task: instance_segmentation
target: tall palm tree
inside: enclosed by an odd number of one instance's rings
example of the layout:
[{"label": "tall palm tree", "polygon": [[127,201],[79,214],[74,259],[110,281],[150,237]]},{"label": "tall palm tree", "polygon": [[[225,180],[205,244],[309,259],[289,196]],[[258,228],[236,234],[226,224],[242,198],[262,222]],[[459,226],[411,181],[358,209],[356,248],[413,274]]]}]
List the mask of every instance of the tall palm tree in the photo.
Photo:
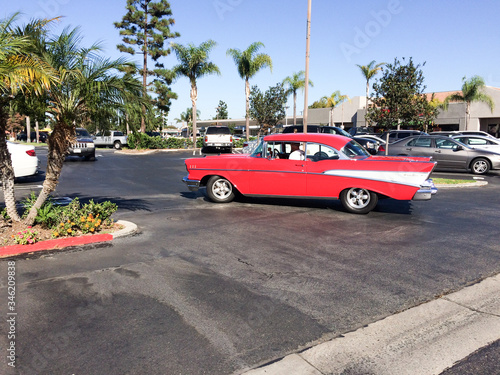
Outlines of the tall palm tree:
[{"label": "tall palm tree", "polygon": [[377,65],[375,60],[372,60],[369,64],[365,66],[357,65],[361,70],[363,75],[366,80],[366,108],[368,108],[369,94],[369,83],[371,79],[372,78],[381,70],[383,65],[385,65],[385,63],[378,63]]},{"label": "tall palm tree", "polygon": [[197,88],[197,79],[206,75],[215,74],[220,75],[220,71],[217,65],[209,61],[209,52],[216,46],[216,42],[212,40],[205,41],[198,46],[191,44],[185,46],[177,44],[173,44],[172,47],[180,64],[173,67],[173,71],[176,78],[183,76],[187,77],[190,81],[191,87],[190,97],[192,102],[193,138],[194,147],[196,150],[196,126],[197,114],[196,105],[198,93]]},{"label": "tall palm tree", "polygon": [[[291,77],[287,77],[283,80],[283,84],[287,86],[286,94],[288,95],[293,94],[293,104],[294,102],[293,111],[293,124],[296,125],[296,108],[297,90],[301,89],[304,90],[305,86],[305,71],[301,71],[297,73],[293,73]],[[311,80],[309,80],[309,86],[313,87],[314,86]]]},{"label": "tall palm tree", "polygon": [[485,83],[483,78],[479,76],[474,76],[467,80],[466,77],[462,77],[463,84],[461,93],[457,92],[446,97],[442,106],[446,111],[450,102],[465,102],[466,106],[466,130],[468,130],[470,121],[470,108],[472,102],[482,102],[487,104],[493,113],[494,107],[494,103],[493,98],[481,91],[485,88]]},{"label": "tall palm tree", "polygon": [[[14,181],[14,173],[10,154],[7,148],[6,138],[7,118],[7,109],[11,100],[18,92],[40,94],[56,80],[55,72],[36,55],[32,53],[33,40],[23,35],[16,34],[13,27],[17,14],[0,22],[0,171],[5,203],[8,215],[14,221],[21,221],[15,206]],[[29,25],[39,28],[43,28],[49,20],[34,21]]]},{"label": "tall palm tree", "polygon": [[142,97],[142,87],[137,80],[115,75],[127,62],[123,59],[113,60],[105,59],[98,55],[100,48],[97,44],[87,48],[81,48],[79,44],[81,40],[78,29],[70,30],[66,28],[62,34],[48,42],[44,58],[59,74],[60,82],[52,85],[48,93],[49,103],[47,112],[54,122],[54,129],[48,140],[48,148],[46,177],[39,195],[25,220],[26,224],[32,224],[37,214],[37,210],[41,207],[51,192],[55,190],[62,170],[64,158],[68,151],[70,145],[75,139],[75,131],[76,125],[81,123],[100,106],[119,106],[133,97],[140,101]]},{"label": "tall palm tree", "polygon": [[326,107],[329,107],[330,109],[329,123],[332,127],[334,125],[333,120],[333,112],[335,107],[350,98],[346,95],[341,94],[339,90],[338,90],[333,93],[329,97],[325,96],[321,99],[321,101],[326,102]]},{"label": "tall palm tree", "polygon": [[249,79],[253,77],[261,68],[269,67],[272,72],[272,61],[269,55],[265,54],[257,54],[260,48],[265,46],[260,42],[255,42],[242,52],[238,49],[228,49],[226,54],[232,57],[237,67],[238,72],[241,78],[245,80],[246,111],[245,113],[246,123],[246,139],[249,140],[249,104],[250,90]]}]

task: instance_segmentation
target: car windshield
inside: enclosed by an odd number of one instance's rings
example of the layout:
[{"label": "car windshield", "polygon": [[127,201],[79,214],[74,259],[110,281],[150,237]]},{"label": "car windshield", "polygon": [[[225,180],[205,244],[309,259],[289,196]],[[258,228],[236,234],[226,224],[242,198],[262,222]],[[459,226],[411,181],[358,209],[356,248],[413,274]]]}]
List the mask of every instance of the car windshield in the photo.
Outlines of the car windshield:
[{"label": "car windshield", "polygon": [[340,128],[338,128],[338,134],[351,138],[352,137],[349,133],[344,130]]},{"label": "car windshield", "polygon": [[262,153],[264,141],[265,140],[261,139],[256,148],[255,146],[255,148],[251,154],[252,157],[262,157]]},{"label": "car windshield", "polygon": [[341,152],[349,158],[354,158],[358,156],[370,156],[370,154],[360,145],[355,141],[353,140],[349,142],[341,149]]},{"label": "car windshield", "polygon": [[76,136],[80,138],[90,138],[90,136],[86,129],[76,129]]},{"label": "car windshield", "polygon": [[207,134],[231,134],[230,129],[227,127],[208,127],[206,133]]}]

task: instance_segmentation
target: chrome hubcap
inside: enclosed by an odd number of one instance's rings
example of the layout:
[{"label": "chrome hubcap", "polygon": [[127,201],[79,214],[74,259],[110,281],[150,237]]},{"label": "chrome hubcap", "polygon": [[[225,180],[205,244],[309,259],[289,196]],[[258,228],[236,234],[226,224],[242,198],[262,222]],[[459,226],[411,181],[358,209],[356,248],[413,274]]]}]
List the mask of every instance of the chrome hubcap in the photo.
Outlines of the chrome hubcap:
[{"label": "chrome hubcap", "polygon": [[487,164],[483,161],[479,161],[474,164],[474,170],[478,173],[483,173],[485,172],[487,168]]},{"label": "chrome hubcap", "polygon": [[213,185],[212,192],[213,190],[214,195],[221,199],[227,198],[231,193],[233,191],[229,182],[225,180],[217,180]]},{"label": "chrome hubcap", "polygon": [[358,209],[366,207],[369,204],[370,200],[370,195],[366,190],[358,188],[351,188],[348,192],[348,198],[349,204],[353,207]]}]

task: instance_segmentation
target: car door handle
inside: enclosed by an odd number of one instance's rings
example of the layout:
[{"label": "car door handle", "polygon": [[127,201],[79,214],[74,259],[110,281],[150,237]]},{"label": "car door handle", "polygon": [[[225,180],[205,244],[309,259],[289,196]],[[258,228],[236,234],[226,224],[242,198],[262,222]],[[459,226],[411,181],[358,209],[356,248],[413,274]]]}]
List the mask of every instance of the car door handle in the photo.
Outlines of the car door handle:
[{"label": "car door handle", "polygon": [[441,150],[435,150],[435,153],[441,153]]},{"label": "car door handle", "polygon": [[411,151],[413,149],[411,148],[406,148],[407,151]]},{"label": "car door handle", "polygon": [[295,164],[295,166],[302,167],[304,167],[304,164]]}]

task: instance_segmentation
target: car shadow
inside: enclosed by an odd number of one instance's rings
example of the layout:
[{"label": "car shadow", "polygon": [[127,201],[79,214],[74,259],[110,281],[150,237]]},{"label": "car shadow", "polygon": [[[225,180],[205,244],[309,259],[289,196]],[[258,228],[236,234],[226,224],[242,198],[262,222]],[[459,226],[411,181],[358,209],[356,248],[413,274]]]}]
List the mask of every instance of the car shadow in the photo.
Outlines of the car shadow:
[{"label": "car shadow", "polygon": [[[235,203],[271,206],[283,206],[332,210],[347,213],[339,199],[308,199],[294,198],[272,197],[250,197],[237,194],[234,200]],[[379,200],[377,206],[371,211],[374,212],[407,215],[412,214],[412,203],[409,201],[401,201],[388,198]],[[208,203],[215,204],[207,197],[205,192],[201,190],[198,192],[181,192],[181,196],[185,198],[194,199],[201,197]]]},{"label": "car shadow", "polygon": [[27,183],[34,183],[43,182],[45,179],[45,172],[41,171],[40,171],[36,174],[31,176],[19,177],[15,178],[15,182],[16,184],[18,183],[22,184]]}]

